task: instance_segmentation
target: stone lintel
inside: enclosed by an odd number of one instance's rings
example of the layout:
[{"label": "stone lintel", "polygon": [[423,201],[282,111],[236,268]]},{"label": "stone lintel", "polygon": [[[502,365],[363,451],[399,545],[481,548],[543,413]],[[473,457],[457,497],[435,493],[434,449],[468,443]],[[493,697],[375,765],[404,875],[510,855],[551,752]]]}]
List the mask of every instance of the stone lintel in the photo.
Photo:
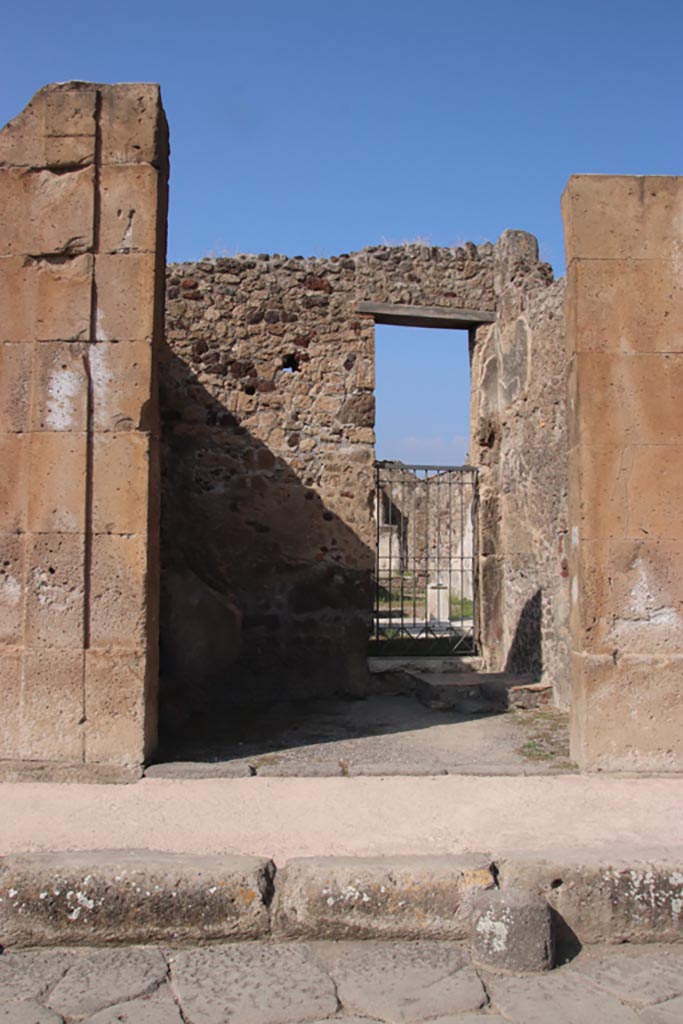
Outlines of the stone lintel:
[{"label": "stone lintel", "polygon": [[496,311],[491,311],[444,307],[431,307],[361,301],[357,308],[359,313],[373,315],[375,323],[417,327],[464,329],[473,328],[485,323],[493,323],[496,319]]}]

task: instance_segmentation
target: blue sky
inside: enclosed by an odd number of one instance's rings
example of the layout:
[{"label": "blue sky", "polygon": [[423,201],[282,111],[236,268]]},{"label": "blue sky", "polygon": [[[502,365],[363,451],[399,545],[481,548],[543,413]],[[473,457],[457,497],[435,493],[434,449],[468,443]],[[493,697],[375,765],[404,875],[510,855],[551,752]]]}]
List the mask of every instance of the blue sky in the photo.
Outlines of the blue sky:
[{"label": "blue sky", "polygon": [[[104,81],[159,80],[171,127],[172,157],[169,258],[177,260],[235,251],[330,255],[381,242],[424,240],[437,246],[496,239],[506,227],[527,229],[539,237],[542,256],[563,273],[563,242],[558,197],[572,172],[680,174],[683,169],[680,125],[683,90],[683,4],[678,0],[564,0],[468,0],[342,0],[182,2],[29,0],[3,10],[0,123],[11,119],[43,83],[77,78]],[[447,440],[467,432],[457,411],[466,405],[457,393],[436,433],[418,420],[404,436]],[[415,368],[405,357],[404,385],[413,383]]]}]

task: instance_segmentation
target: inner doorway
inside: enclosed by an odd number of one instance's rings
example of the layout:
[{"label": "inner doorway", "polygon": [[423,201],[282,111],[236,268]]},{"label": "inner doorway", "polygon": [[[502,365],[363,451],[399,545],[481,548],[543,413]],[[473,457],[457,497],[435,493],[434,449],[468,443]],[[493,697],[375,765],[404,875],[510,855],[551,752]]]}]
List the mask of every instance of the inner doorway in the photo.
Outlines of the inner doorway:
[{"label": "inner doorway", "polygon": [[476,469],[468,464],[470,384],[469,340],[467,331],[441,328],[428,330],[403,325],[393,326],[378,323],[375,329],[376,392],[375,555],[373,625],[369,653],[380,656],[471,655],[475,652],[475,525]]}]

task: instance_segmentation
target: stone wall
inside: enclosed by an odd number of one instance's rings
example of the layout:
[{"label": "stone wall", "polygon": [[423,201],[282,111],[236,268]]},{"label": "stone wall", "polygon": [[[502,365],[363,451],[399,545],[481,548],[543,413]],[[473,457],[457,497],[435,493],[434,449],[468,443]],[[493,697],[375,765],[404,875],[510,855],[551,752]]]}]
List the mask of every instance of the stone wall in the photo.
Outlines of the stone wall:
[{"label": "stone wall", "polygon": [[[509,497],[499,505],[501,548],[483,548],[485,615],[493,617],[481,633],[488,663],[543,668],[560,678],[564,651],[553,635],[561,609],[558,534],[562,534],[563,463],[555,468],[550,494],[548,463],[565,457],[562,417],[564,398],[563,358],[549,349],[562,347],[561,290],[538,260],[535,240],[521,233],[508,233],[498,244],[447,249],[416,245],[372,248],[328,259],[243,255],[170,266],[167,277],[167,346],[162,356],[163,488],[162,676],[169,707],[186,702],[192,707],[366,689],[365,646],[372,604],[374,413],[374,320],[357,312],[359,301],[500,311],[494,331],[481,330],[474,346],[475,391],[492,387],[482,378],[494,347],[501,357],[496,385],[503,389],[497,448],[485,442],[493,411],[474,400],[474,450],[487,471],[495,451]],[[544,538],[540,560],[510,539],[525,529]],[[535,410],[532,428],[519,426],[524,402]],[[544,657],[538,656],[538,629],[548,641]],[[533,451],[514,455],[515,445],[533,441]],[[534,608],[539,590],[544,610],[540,620]]]},{"label": "stone wall", "polygon": [[487,668],[494,670],[529,671],[553,685],[556,703],[565,707],[570,701],[569,664],[569,584],[566,554],[567,452],[566,400],[567,363],[564,321],[564,280],[554,281],[548,264],[539,263],[536,239],[524,232],[505,232],[495,248],[496,325],[479,327],[472,353],[471,462],[479,467],[479,604],[480,644]]},{"label": "stone wall", "polygon": [[158,516],[155,350],[163,330],[167,163],[167,131],[157,86],[71,83],[46,87],[0,134],[0,441],[3,471],[0,483],[0,656],[3,708],[0,718],[0,760],[6,770],[11,764],[116,765],[138,769],[156,739]]},{"label": "stone wall", "polygon": [[568,270],[567,325],[571,363],[569,416],[572,601],[572,669],[574,693],[571,728],[572,754],[581,767],[597,770],[681,771],[683,764],[683,553],[681,521],[683,498],[683,313],[681,275],[683,243],[683,179],[670,177],[574,176],[563,195]]}]

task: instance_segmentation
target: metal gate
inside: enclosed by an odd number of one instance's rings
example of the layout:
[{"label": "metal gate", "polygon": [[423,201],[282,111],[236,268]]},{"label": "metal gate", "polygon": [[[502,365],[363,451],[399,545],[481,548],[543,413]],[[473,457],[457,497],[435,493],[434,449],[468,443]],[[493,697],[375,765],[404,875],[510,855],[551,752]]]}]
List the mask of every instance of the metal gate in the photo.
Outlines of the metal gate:
[{"label": "metal gate", "polygon": [[475,653],[475,535],[476,469],[472,467],[412,465],[384,461],[376,464],[375,508],[376,534],[374,618],[370,649],[374,655],[442,655]]}]

